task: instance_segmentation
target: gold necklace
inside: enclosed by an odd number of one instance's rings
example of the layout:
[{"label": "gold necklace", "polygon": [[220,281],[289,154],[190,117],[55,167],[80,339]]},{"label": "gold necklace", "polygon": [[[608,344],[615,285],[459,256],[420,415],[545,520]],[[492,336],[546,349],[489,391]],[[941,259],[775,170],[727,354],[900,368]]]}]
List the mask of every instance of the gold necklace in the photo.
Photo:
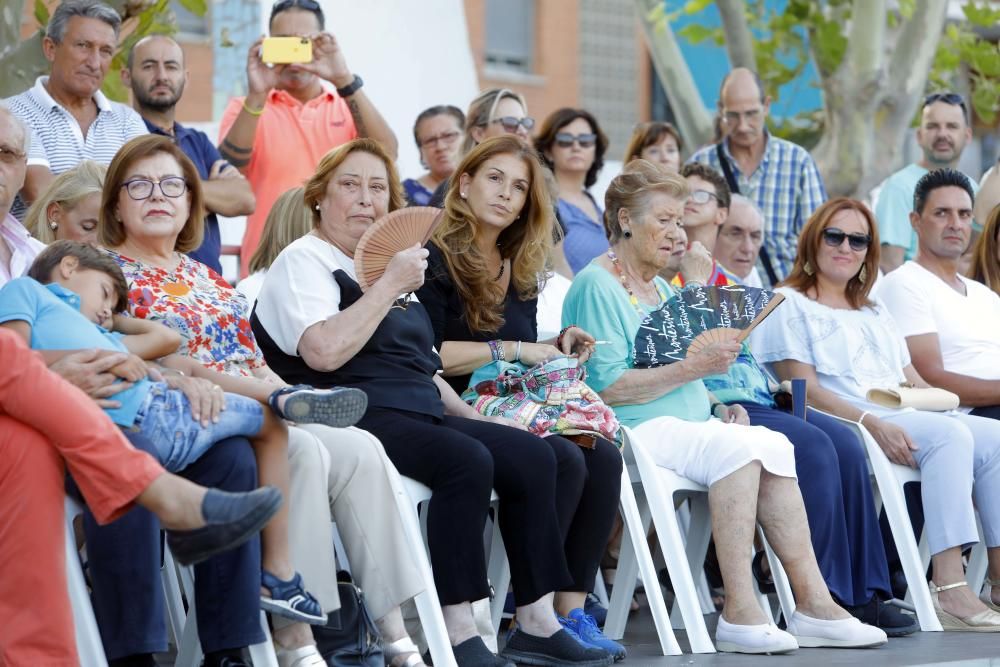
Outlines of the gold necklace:
[{"label": "gold necklace", "polygon": [[[611,248],[608,248],[607,254],[618,274],[621,284],[628,294],[630,303],[640,316],[645,317],[647,313],[642,307],[637,297],[633,291],[617,256]],[[653,283],[657,293],[660,304],[668,298],[654,279]]]}]

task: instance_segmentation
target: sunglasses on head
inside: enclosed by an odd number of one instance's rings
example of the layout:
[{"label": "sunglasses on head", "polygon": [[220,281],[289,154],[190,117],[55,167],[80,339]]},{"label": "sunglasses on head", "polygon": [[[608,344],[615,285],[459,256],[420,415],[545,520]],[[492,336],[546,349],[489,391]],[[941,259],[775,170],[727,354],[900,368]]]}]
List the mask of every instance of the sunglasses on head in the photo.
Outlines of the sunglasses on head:
[{"label": "sunglasses on head", "polygon": [[823,231],[823,239],[828,246],[835,247],[840,247],[846,238],[849,243],[849,247],[854,251],[859,251],[866,250],[871,244],[871,235],[856,233],[849,234],[837,228],[828,228]]},{"label": "sunglasses on head", "polygon": [[582,148],[589,148],[595,146],[597,137],[595,133],[586,133],[575,135],[568,133],[556,133],[554,138],[556,145],[562,148],[570,148],[575,142]]},{"label": "sunglasses on head", "polygon": [[534,118],[528,117],[518,118],[510,116],[495,118],[491,122],[500,124],[506,132],[512,133],[517,132],[519,126],[524,128],[527,132],[534,128],[535,122]]},{"label": "sunglasses on head", "polygon": [[949,105],[958,106],[967,114],[967,109],[965,101],[962,95],[948,92],[950,93],[936,93],[930,94],[925,97],[923,106],[928,106],[936,102],[942,102]]}]

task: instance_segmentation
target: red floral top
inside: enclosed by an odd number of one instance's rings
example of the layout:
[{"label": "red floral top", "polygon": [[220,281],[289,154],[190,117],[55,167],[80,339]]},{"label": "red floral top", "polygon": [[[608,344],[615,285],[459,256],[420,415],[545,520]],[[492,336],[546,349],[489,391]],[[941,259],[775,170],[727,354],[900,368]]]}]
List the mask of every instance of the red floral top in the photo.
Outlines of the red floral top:
[{"label": "red floral top", "polygon": [[248,302],[225,279],[207,266],[182,254],[179,266],[172,272],[149,266],[108,249],[108,254],[120,265],[128,284],[129,310],[133,317],[158,321],[181,334],[184,341],[178,353],[192,358],[210,369],[230,375],[252,376],[252,370],[266,365],[252,333],[248,318]]}]

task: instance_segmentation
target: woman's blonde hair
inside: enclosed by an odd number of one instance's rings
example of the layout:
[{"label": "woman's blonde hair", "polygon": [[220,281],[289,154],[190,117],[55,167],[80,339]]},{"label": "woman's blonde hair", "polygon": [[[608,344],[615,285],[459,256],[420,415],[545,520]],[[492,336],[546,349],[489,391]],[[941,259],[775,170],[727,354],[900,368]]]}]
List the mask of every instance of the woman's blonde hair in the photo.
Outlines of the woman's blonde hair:
[{"label": "woman's blonde hair", "polygon": [[276,199],[266,218],[259,244],[249,263],[250,273],[267,270],[284,248],[310,231],[313,226],[313,218],[303,199],[304,188],[300,186],[286,191]]},{"label": "woman's blonde hair", "polygon": [[186,195],[190,197],[189,215],[175,241],[174,250],[181,253],[187,253],[200,247],[204,236],[204,220],[206,212],[200,174],[194,164],[175,142],[165,136],[149,134],[134,138],[121,147],[109,165],[104,185],[98,229],[100,244],[110,249],[119,246],[128,238],[124,224],[117,216],[118,203],[128,172],[136,162],[162,153],[172,156],[180,167],[187,188]]},{"label": "woman's blonde hair", "polygon": [[519,94],[509,89],[503,88],[494,88],[481,92],[469,105],[465,118],[465,136],[462,148],[463,155],[468,153],[477,143],[472,134],[472,129],[476,127],[485,128],[495,119],[496,110],[500,102],[504,99],[513,99],[521,105],[523,111],[527,114],[527,107],[525,99]]},{"label": "woman's blonde hair", "polygon": [[405,206],[405,195],[393,160],[378,141],[368,138],[358,138],[328,152],[320,161],[312,177],[305,183],[303,196],[305,204],[311,215],[313,228],[319,227],[320,221],[319,204],[324,199],[329,182],[337,168],[354,152],[367,152],[382,161],[386,169],[390,196],[387,213]]},{"label": "woman's blonde hair", "polygon": [[57,176],[29,209],[24,220],[24,225],[35,238],[47,245],[57,240],[55,231],[50,227],[48,217],[48,207],[55,202],[64,210],[72,210],[86,198],[95,194],[101,195],[107,170],[105,166],[90,160],[83,160],[75,167]]},{"label": "woman's blonde hair", "polygon": [[515,135],[505,135],[486,140],[469,152],[455,170],[445,200],[444,216],[434,235],[434,242],[441,250],[454,284],[464,302],[466,322],[472,331],[495,333],[503,324],[503,305],[505,292],[487,268],[486,260],[477,243],[480,230],[480,224],[467,201],[460,196],[461,174],[473,177],[488,160],[501,155],[512,155],[522,160],[528,169],[530,182],[524,204],[513,223],[501,232],[498,243],[502,259],[510,259],[511,267],[510,279],[522,301],[536,297],[547,275],[547,267],[553,244],[553,228],[555,224],[552,201],[543,175],[544,169],[534,150]]},{"label": "woman's blonde hair", "polygon": [[611,181],[605,194],[605,205],[604,224],[606,235],[610,244],[614,245],[623,237],[623,231],[619,218],[620,210],[626,210],[633,221],[639,221],[648,204],[650,196],[655,193],[661,193],[676,199],[686,198],[690,192],[685,178],[677,174],[671,173],[644,159],[637,159],[629,162],[620,174]]},{"label": "woman's blonde hair", "polygon": [[996,205],[988,215],[985,225],[974,246],[972,262],[970,269],[970,277],[983,283],[995,292],[1000,293],[1000,259],[998,259],[998,247],[1000,247],[1000,240],[997,235],[1000,231],[1000,205]]}]

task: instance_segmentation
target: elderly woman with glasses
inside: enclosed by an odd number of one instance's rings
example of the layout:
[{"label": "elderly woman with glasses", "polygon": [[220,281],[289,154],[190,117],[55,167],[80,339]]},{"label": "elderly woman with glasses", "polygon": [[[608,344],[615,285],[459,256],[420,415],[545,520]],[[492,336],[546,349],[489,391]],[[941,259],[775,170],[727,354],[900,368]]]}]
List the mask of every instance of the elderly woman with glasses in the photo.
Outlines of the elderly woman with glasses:
[{"label": "elderly woman with glasses", "polygon": [[879,233],[874,215],[863,203],[843,197],[827,201],[812,215],[801,233],[794,269],[778,290],[787,300],[751,336],[757,358],[770,364],[780,379],[806,378],[809,402],[824,411],[864,426],[892,462],[920,469],[923,504],[934,579],[930,584],[934,607],[945,631],[1000,632],[1000,596],[988,585],[981,601],[967,586],[961,550],[979,541],[975,515],[978,510],[990,556],[990,583],[1000,577],[1000,425],[995,420],[954,411],[944,412],[887,408],[867,400],[868,390],[894,388],[905,382],[924,389],[929,386],[912,366],[907,344],[887,308],[869,296],[879,264]]},{"label": "elderly woman with glasses", "polygon": [[604,234],[602,221],[603,211],[588,190],[596,181],[601,169],[608,142],[595,117],[584,109],[562,108],[549,115],[545,120],[535,140],[536,149],[554,175],[558,197],[556,207],[557,215],[563,229],[564,237],[554,250],[563,254],[573,275],[607,249],[607,240]]},{"label": "elderly woman with glasses", "polygon": [[[641,321],[675,294],[673,288],[656,274],[669,263],[689,189],[685,180],[641,159],[629,164],[607,190],[605,224],[611,248],[577,275],[563,306],[564,323],[578,325],[609,344],[598,346],[587,362],[588,382],[614,408],[620,422],[633,428],[637,438],[657,464],[707,487],[713,533],[727,596],[715,635],[719,650],[750,653],[782,653],[801,647],[863,647],[884,644],[887,634],[852,617],[834,602],[815,559],[802,498],[798,489],[792,445],[786,437],[761,426],[751,426],[744,406],[722,404],[707,391],[703,378],[728,371],[741,349],[735,342],[714,343],[676,363],[650,368],[636,368],[633,362]],[[784,632],[770,623],[754,597],[748,564],[755,526],[759,522],[789,575],[797,606]]]},{"label": "elderly woman with glasses", "polygon": [[450,177],[461,157],[460,146],[464,130],[465,116],[457,107],[449,105],[440,105],[426,109],[418,115],[413,130],[414,138],[419,151],[421,163],[428,171],[418,179],[404,179],[403,185],[408,205],[426,206],[430,201],[436,188]]}]

